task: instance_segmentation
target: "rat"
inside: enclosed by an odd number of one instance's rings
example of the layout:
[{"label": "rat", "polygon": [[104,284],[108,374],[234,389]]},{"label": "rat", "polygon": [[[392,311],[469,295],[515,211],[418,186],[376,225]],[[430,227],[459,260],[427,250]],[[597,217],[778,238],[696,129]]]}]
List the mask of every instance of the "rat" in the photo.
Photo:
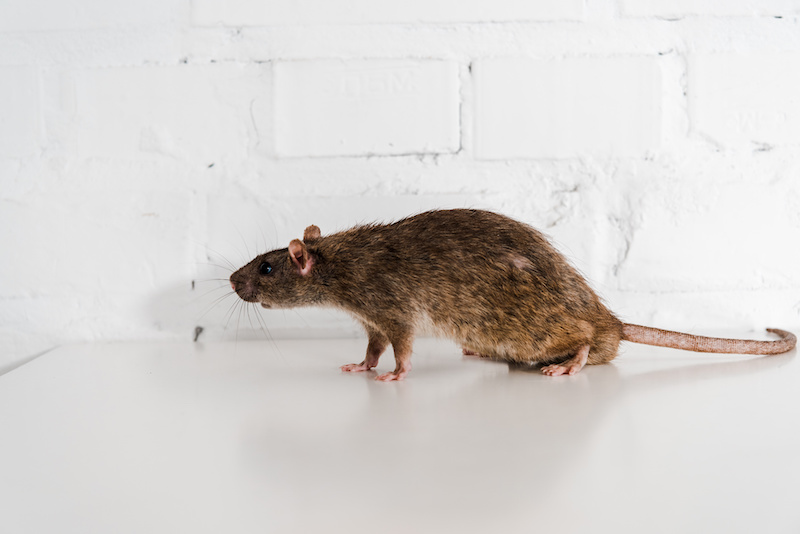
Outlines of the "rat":
[{"label": "rat", "polygon": [[545,376],[574,375],[587,364],[603,364],[615,358],[621,340],[701,352],[755,354],[778,354],[795,348],[796,336],[780,329],[767,329],[781,338],[770,341],[712,338],[623,323],[608,309],[581,274],[550,243],[543,234],[526,224],[493,212],[471,209],[427,211],[389,224],[367,224],[323,237],[317,225],[307,227],[302,238],[292,240],[288,247],[261,254],[229,276],[231,286],[241,299],[268,308],[289,308],[303,306],[328,306],[346,311],[364,327],[368,337],[365,360],[340,367],[344,372],[363,372],[374,368],[383,352],[392,344],[396,365],[393,371],[376,376],[379,381],[402,381],[410,371],[414,335],[422,331],[452,339],[462,346],[464,355],[475,355],[520,364],[541,364]]}]

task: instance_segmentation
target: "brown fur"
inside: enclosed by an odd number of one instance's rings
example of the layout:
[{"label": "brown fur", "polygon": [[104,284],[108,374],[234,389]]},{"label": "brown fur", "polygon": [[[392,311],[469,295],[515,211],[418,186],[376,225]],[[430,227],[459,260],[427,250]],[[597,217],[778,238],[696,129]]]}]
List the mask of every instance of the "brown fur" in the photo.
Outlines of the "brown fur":
[{"label": "brown fur", "polygon": [[[465,209],[427,212],[389,224],[360,226],[324,237],[315,225],[305,230],[304,241],[293,240],[290,247],[260,255],[231,276],[231,283],[241,298],[267,307],[330,306],[346,310],[362,324],[370,337],[366,360],[342,369],[361,371],[373,367],[389,343],[393,346],[397,363],[395,371],[378,378],[387,380],[402,379],[410,368],[411,348],[415,334],[427,325],[434,333],[460,342],[466,350],[511,362],[546,363],[568,360],[589,345],[588,364],[600,364],[614,359],[623,335],[623,323],[608,310],[579,273],[535,229],[501,215],[484,211]],[[266,261],[273,269],[266,276],[259,271]]]}]

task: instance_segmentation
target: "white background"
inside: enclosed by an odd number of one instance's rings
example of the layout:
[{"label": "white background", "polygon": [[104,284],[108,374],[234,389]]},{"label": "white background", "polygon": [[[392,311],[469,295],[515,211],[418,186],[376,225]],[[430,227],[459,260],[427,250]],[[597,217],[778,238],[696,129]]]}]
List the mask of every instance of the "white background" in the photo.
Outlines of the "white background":
[{"label": "white background", "polygon": [[[0,5],[0,373],[56,345],[87,340],[191,339],[200,324],[207,340],[262,335],[223,296],[229,271],[212,265],[240,264],[259,251],[284,246],[314,222],[326,233],[364,221],[391,220],[434,207],[480,207],[499,211],[542,228],[586,275],[624,321],[697,331],[723,328],[744,332],[766,326],[800,329],[800,2],[785,0],[592,0],[347,2],[343,0],[272,1],[146,0],[132,3],[113,0],[4,0]],[[332,311],[261,312],[272,337],[356,334],[350,319]]]}]

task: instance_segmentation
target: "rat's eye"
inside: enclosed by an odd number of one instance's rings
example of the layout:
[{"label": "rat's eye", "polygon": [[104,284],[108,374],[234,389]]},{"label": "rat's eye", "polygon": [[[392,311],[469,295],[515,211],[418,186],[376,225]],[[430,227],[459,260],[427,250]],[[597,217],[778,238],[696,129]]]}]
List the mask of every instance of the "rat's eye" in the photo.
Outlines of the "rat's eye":
[{"label": "rat's eye", "polygon": [[273,269],[271,265],[267,262],[263,262],[259,267],[259,271],[261,275],[267,275],[271,273]]}]

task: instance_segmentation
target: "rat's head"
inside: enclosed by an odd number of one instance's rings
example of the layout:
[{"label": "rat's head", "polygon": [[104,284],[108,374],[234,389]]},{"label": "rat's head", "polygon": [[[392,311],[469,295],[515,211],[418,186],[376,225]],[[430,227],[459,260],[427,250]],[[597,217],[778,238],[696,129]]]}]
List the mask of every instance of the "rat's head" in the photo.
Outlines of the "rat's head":
[{"label": "rat's head", "polygon": [[264,308],[287,308],[312,304],[320,298],[312,274],[316,260],[309,251],[306,244],[320,238],[319,227],[311,226],[305,230],[303,241],[296,239],[291,241],[288,248],[275,250],[258,256],[230,276],[231,286],[240,298],[248,302],[259,302]]}]

